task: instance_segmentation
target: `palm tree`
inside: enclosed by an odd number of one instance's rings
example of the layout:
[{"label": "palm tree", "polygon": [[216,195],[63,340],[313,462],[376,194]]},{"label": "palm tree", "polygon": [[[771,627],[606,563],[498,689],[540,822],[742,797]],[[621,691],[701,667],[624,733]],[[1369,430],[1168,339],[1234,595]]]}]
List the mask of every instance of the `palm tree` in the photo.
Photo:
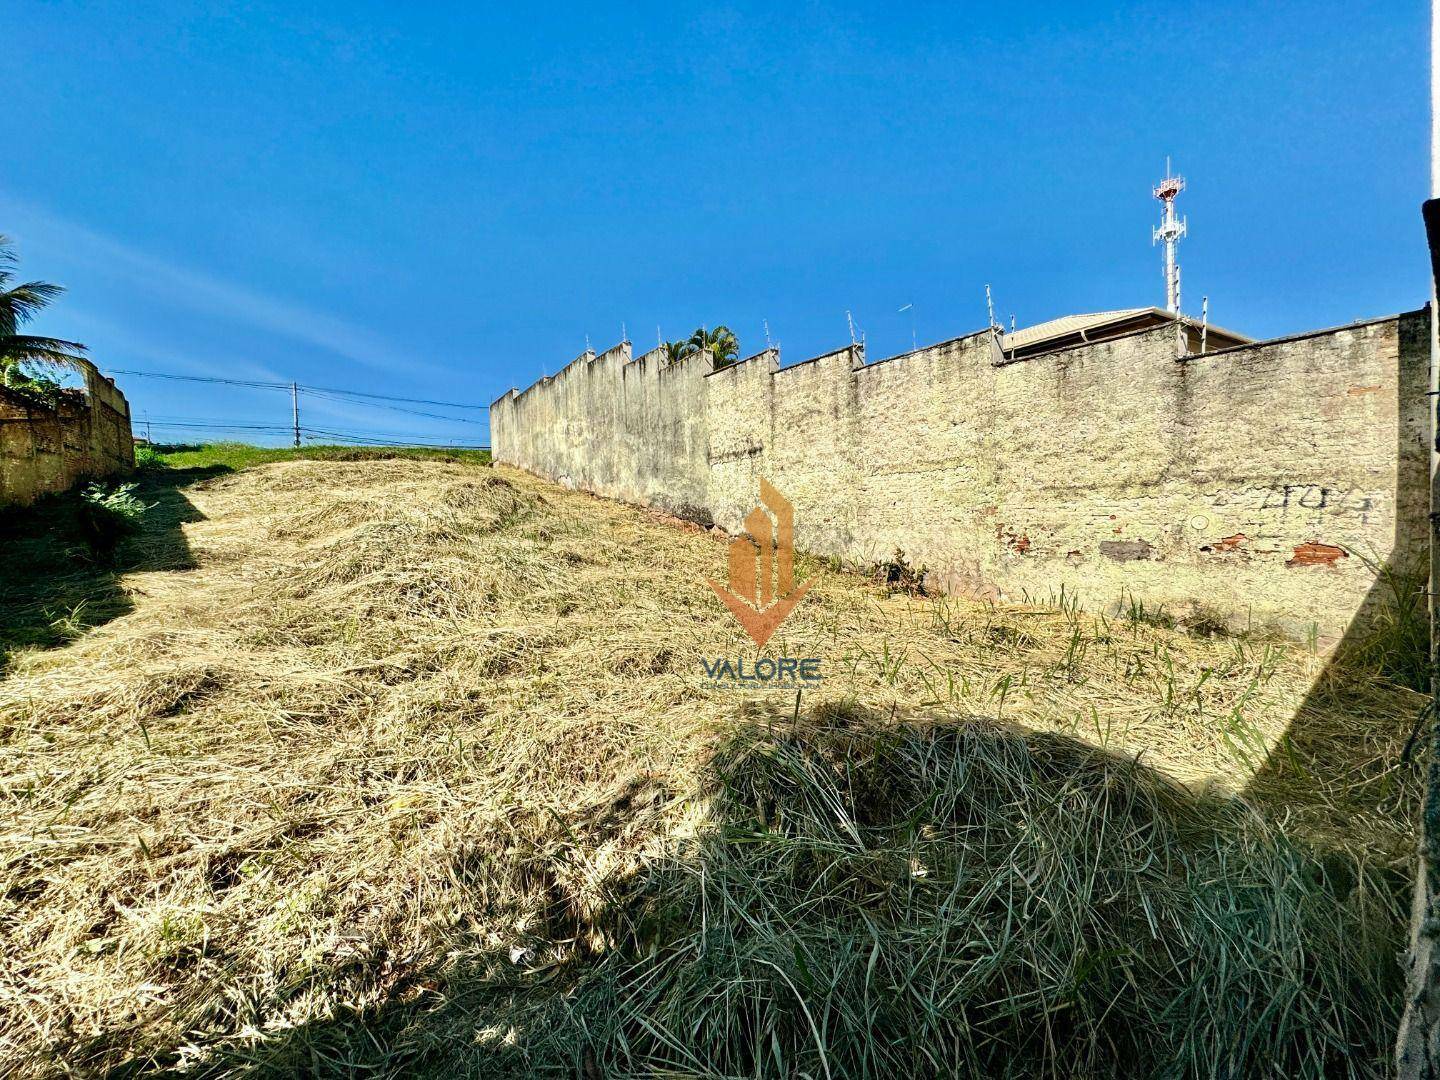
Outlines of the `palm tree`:
[{"label": "palm tree", "polygon": [[38,281],[13,284],[17,259],[11,239],[0,233],[0,381],[9,386],[21,386],[37,382],[23,368],[27,365],[43,373],[65,368],[76,369],[83,363],[84,345],[66,340],[22,334],[19,330],[64,291],[62,286]]},{"label": "palm tree", "polygon": [[663,344],[667,364],[675,364],[684,359],[693,351],[689,341],[670,341]]},{"label": "palm tree", "polygon": [[735,363],[739,360],[738,342],[732,331],[724,325],[720,325],[710,332],[702,327],[696,330],[687,344],[691,353],[704,349],[710,353],[715,368],[719,369]]}]

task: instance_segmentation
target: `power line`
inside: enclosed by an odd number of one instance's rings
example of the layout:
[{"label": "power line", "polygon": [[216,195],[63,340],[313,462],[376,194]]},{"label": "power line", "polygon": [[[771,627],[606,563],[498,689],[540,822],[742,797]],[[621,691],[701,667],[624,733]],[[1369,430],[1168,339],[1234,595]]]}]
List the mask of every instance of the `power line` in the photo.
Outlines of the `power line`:
[{"label": "power line", "polygon": [[170,428],[184,428],[226,430],[269,431],[286,431],[290,430],[289,426],[285,425],[238,423],[147,420],[143,421],[153,427]]},{"label": "power line", "polygon": [[107,374],[112,374],[172,380],[243,386],[259,388],[289,390],[290,383],[284,383],[182,375],[177,374],[106,368],[102,370]]},{"label": "power line", "polygon": [[[150,418],[145,422],[153,428],[229,432],[251,432],[277,434],[289,433],[293,430],[292,425],[266,423],[259,421],[244,421],[230,422],[206,419],[182,419],[160,420]],[[466,445],[398,432],[347,429],[336,430],[302,426],[301,433],[307,436],[324,436],[359,442],[374,440],[391,445]]]},{"label": "power line", "polygon": [[261,418],[240,418],[209,416],[196,416],[165,414],[151,414],[147,413],[137,418],[141,422],[148,421],[158,423],[169,421],[184,422],[210,422],[220,424],[269,424],[271,421]]},{"label": "power line", "polygon": [[427,405],[460,409],[488,411],[489,406],[427,399],[419,399],[390,395],[382,395],[339,388],[319,387],[302,384],[196,376],[168,373],[106,368],[104,373],[150,378],[241,386],[289,391],[293,384],[298,390],[317,395],[331,394],[344,397]]},{"label": "power line", "polygon": [[[266,424],[233,424],[206,422],[151,421],[151,427],[163,429],[180,429],[204,431],[242,431],[287,434],[293,430],[292,425]],[[422,436],[417,438],[404,433],[363,431],[337,431],[301,426],[302,433],[361,439],[370,438],[419,442],[431,441]]]},{"label": "power line", "polygon": [[305,384],[299,384],[301,390],[313,393],[327,393],[343,395],[349,397],[366,398],[389,401],[396,401],[414,404],[423,404],[435,406],[488,411],[488,405],[481,405],[382,395],[332,388],[309,386]]},{"label": "power line", "polygon": [[331,429],[317,428],[307,425],[303,425],[303,430],[322,432],[332,434],[353,435],[359,437],[371,437],[397,439],[424,438],[440,438],[440,436],[416,436],[406,432],[393,432],[362,429],[345,429],[338,431]]},{"label": "power line", "polygon": [[489,446],[477,446],[462,443],[412,439],[402,435],[385,436],[374,434],[329,431],[324,429],[302,428],[302,434],[308,436],[320,436],[361,445],[413,446],[436,447],[462,449],[485,449]]},{"label": "power line", "polygon": [[[298,388],[304,393],[313,398],[357,405],[363,407],[382,409],[424,417],[443,420],[455,423],[476,424],[485,424],[486,421],[462,417],[456,417],[406,408],[399,406],[383,404],[377,401],[354,401],[327,391],[319,391],[302,385]],[[471,406],[471,408],[484,408],[479,406]]]},{"label": "power line", "polygon": [[[135,417],[136,422],[160,425],[171,424],[181,424],[193,426],[241,426],[283,427],[288,431],[294,423],[282,425],[263,418],[233,418],[213,416],[197,416],[166,414],[151,414],[147,412]],[[465,421],[456,419],[455,422],[477,423],[477,421]],[[406,433],[396,433],[384,432],[381,434],[391,434],[402,435]],[[443,417],[439,419],[453,419]]]},{"label": "power line", "polygon": [[[329,442],[360,446],[415,447],[465,449],[489,449],[488,444],[481,444],[396,437],[386,437],[337,432],[301,427],[302,440],[310,443]],[[251,434],[262,434],[280,436],[289,435],[291,428],[279,427],[258,431],[252,428],[204,427],[197,430],[195,425],[155,424],[155,428],[171,431],[174,436],[182,436],[188,432],[198,435]]]},{"label": "power line", "polygon": [[314,399],[414,415],[451,424],[488,425],[487,419],[448,415],[410,408],[390,403],[421,404],[445,408],[487,410],[487,406],[421,399],[299,384],[119,369],[107,369],[111,374],[282,391],[292,394],[291,424],[279,424],[258,419],[166,414],[160,418],[144,415],[147,429],[221,433],[292,434],[298,447],[301,439],[328,438],[348,443],[396,446],[427,446],[465,448],[465,444],[402,432],[315,428],[302,424],[298,411],[298,397],[305,393]]}]

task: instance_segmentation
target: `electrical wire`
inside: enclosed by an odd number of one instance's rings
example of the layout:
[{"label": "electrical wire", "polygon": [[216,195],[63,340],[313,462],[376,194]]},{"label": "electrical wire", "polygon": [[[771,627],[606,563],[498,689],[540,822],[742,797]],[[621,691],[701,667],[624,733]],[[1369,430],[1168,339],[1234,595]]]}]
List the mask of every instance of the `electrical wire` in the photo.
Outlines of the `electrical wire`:
[{"label": "electrical wire", "polygon": [[389,401],[396,401],[414,404],[423,404],[435,406],[488,411],[489,405],[481,405],[382,395],[332,388],[309,386],[305,384],[297,384],[299,389],[314,393],[328,393],[344,395],[348,397],[367,398]]},{"label": "electrical wire", "polygon": [[130,376],[231,385],[282,390],[289,391],[290,383],[269,382],[209,377],[191,376],[167,373],[138,371],[122,369],[104,368],[103,372],[108,375],[120,374]]},{"label": "electrical wire", "polygon": [[488,445],[482,446],[453,442],[442,442],[411,439],[402,435],[386,436],[333,431],[302,427],[301,432],[303,437],[320,436],[358,445],[413,446],[465,449],[488,449]]},{"label": "electrical wire", "polygon": [[273,421],[261,418],[244,418],[209,416],[198,416],[163,414],[155,414],[146,412],[137,416],[132,416],[132,422],[139,422],[150,421],[155,423],[174,422],[205,422],[225,424],[269,424]]},{"label": "electrical wire", "polygon": [[462,417],[455,417],[396,406],[373,401],[359,401],[339,396],[329,392],[318,391],[312,388],[300,387],[301,392],[310,397],[322,400],[328,400],[371,408],[382,409],[424,417],[449,421],[454,423],[479,424],[484,425],[486,421]]},{"label": "electrical wire", "polygon": [[433,437],[437,438],[440,436],[414,436],[406,432],[394,432],[347,428],[337,432],[332,429],[314,428],[307,424],[301,424],[303,430],[328,431],[333,434],[353,435],[359,437],[370,437],[400,439],[416,437],[422,438]]},{"label": "electrical wire", "polygon": [[[378,394],[302,384],[185,375],[124,369],[104,369],[110,374],[294,392],[319,400],[392,411],[450,423],[488,426],[487,420],[447,415],[402,407],[391,402],[470,410],[489,410],[486,406]],[[291,434],[296,432],[297,425],[271,423],[258,419],[230,419],[211,417],[134,415],[132,410],[132,424],[136,427],[183,430],[201,432]],[[412,446],[465,449],[474,445],[413,436],[408,433],[349,429],[335,430],[299,425],[300,437],[311,440],[320,437],[357,445]]]},{"label": "electrical wire", "polygon": [[242,386],[288,391],[293,387],[298,390],[318,395],[331,394],[349,398],[366,399],[472,410],[488,410],[488,406],[428,399],[419,399],[390,395],[383,395],[338,388],[312,386],[305,384],[195,376],[168,373],[108,368],[102,370],[107,374],[112,374],[161,379]]},{"label": "electrical wire", "polygon": [[263,431],[272,431],[285,432],[293,430],[291,425],[207,422],[164,421],[144,420],[136,421],[132,419],[132,427],[143,424],[154,427],[200,429]]}]

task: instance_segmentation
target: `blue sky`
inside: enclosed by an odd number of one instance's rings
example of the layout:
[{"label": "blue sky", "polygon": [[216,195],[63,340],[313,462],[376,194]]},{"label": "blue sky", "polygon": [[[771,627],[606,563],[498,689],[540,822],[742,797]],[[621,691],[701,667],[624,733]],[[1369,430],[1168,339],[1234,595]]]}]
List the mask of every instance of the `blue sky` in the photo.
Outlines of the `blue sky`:
[{"label": "blue sky", "polygon": [[[1208,294],[1212,321],[1258,336],[1278,335],[1421,306],[1429,288],[1419,209],[1427,181],[1427,6],[1419,2],[1088,4],[598,4],[512,5],[47,3],[5,0],[7,161],[0,171],[0,230],[18,239],[24,272],[71,289],[36,330],[87,342],[101,366],[304,383],[482,404],[627,331],[638,351],[702,325],[730,324],[747,353],[764,346],[763,319],[789,364],[848,341],[847,308],[865,333],[872,360],[910,348],[912,325],[921,345],[983,327],[988,282],[1002,317],[1026,324],[1068,313],[1163,302],[1152,187],[1170,154],[1190,185],[1180,201],[1192,234],[1180,246],[1187,310]],[[286,422],[289,399],[269,391],[121,378],[137,415]],[[484,442],[485,428],[314,399],[304,419],[316,427]]]}]

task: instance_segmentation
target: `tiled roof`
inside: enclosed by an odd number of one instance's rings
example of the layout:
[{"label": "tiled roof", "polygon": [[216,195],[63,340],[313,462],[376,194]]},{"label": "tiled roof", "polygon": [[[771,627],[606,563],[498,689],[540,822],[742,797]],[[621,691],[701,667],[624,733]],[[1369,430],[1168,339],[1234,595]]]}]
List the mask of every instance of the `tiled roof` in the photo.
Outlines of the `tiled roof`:
[{"label": "tiled roof", "polygon": [[[1077,335],[1083,340],[1093,336],[1100,339],[1143,328],[1176,321],[1175,314],[1156,307],[1137,307],[1061,317],[1001,335],[1001,346],[1008,355],[1023,350],[1030,352],[1047,342]],[[1212,324],[1208,331],[1218,340],[1229,339],[1236,343],[1247,343],[1253,339]],[[1199,327],[1195,319],[1181,316],[1189,326]],[[1105,333],[1113,327],[1115,332]]]},{"label": "tiled roof", "polygon": [[1151,310],[1163,315],[1167,314],[1153,308],[1135,308],[1066,316],[1020,329],[1002,336],[1003,347],[1007,350],[1020,348],[1069,334],[1096,329],[1115,322],[1141,315]]}]

